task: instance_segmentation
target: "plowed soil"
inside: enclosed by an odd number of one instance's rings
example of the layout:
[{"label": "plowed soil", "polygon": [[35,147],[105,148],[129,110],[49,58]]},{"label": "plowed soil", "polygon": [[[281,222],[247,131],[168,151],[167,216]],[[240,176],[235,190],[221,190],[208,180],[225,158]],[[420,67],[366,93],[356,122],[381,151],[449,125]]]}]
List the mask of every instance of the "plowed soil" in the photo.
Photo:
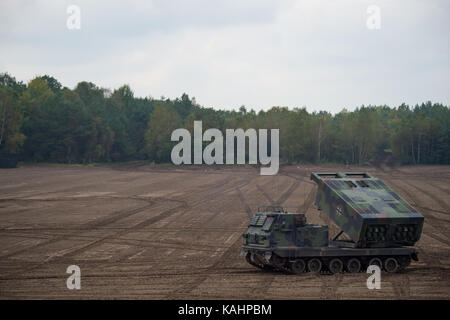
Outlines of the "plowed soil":
[{"label": "plowed soil", "polygon": [[[0,299],[126,298],[153,299],[401,299],[450,299],[450,166],[373,167],[305,166],[283,166],[277,176],[259,176],[259,169],[251,167],[154,167],[142,163],[130,165],[102,166],[27,166],[16,169],[0,169]],[[329,220],[313,205],[316,187],[309,179],[311,171],[367,171],[382,179],[425,216],[423,235],[417,245],[420,250],[420,262],[413,262],[403,273],[393,274],[382,273],[381,290],[368,290],[366,284],[368,274],[315,275],[311,274],[293,275],[262,271],[251,266],[240,256],[241,238],[251,215],[262,205],[279,204],[291,211],[305,212],[309,223],[328,224]],[[81,269],[81,290],[69,290],[66,286],[68,265],[78,265]],[[336,226],[330,225],[330,235],[337,232]]]}]

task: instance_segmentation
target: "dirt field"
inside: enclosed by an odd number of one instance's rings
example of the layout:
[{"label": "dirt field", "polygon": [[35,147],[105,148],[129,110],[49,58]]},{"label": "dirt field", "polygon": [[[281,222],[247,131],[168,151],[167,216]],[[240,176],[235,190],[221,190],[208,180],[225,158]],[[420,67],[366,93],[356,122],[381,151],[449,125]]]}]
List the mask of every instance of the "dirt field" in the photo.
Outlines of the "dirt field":
[{"label": "dirt field", "polygon": [[[309,298],[342,299],[450,298],[450,167],[425,166],[421,167],[374,168],[293,166],[281,168],[277,176],[260,176],[257,168],[228,167],[217,169],[205,166],[199,168],[157,167],[141,164],[108,167],[36,166],[0,170],[0,298],[83,298],[194,299],[301,299]],[[414,262],[405,272],[397,274],[382,274],[381,290],[368,290],[366,286],[367,274],[313,275],[291,275],[261,271],[249,265],[240,257],[241,235],[246,228],[249,218],[259,205],[280,204],[291,211],[305,212],[310,223],[326,224],[327,220],[313,205],[316,187],[309,179],[310,171],[368,171],[382,179],[422,213],[425,217],[424,231],[418,245],[420,249],[419,262]],[[81,290],[67,290],[66,285],[66,268],[73,263],[81,268]],[[337,230],[330,228],[331,236]]]}]

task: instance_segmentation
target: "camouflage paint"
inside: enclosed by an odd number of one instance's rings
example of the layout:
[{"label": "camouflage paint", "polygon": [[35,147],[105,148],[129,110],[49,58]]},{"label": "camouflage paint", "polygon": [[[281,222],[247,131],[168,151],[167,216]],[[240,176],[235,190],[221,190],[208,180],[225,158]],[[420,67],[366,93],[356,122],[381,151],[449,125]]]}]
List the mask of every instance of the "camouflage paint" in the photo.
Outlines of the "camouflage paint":
[{"label": "camouflage paint", "polygon": [[311,173],[311,179],[317,183],[318,189],[315,204],[355,242],[355,247],[384,247],[411,246],[420,239],[424,218],[420,213],[380,180],[367,173]]},{"label": "camouflage paint", "polygon": [[345,263],[355,258],[360,261],[362,267],[367,267],[370,260],[374,257],[386,262],[389,257],[396,259],[401,269],[405,268],[413,260],[418,260],[418,252],[416,248],[407,246],[414,244],[420,237],[424,220],[423,216],[409,205],[390,188],[381,181],[365,173],[312,173],[311,177],[318,185],[316,203],[353,241],[338,240],[329,241],[328,226],[307,224],[304,214],[286,212],[280,207],[263,207],[251,218],[247,232],[243,234],[243,243],[241,255],[246,257],[248,263],[259,268],[272,268],[295,273],[300,271],[293,269],[293,265],[299,261],[307,262],[314,258],[319,258],[325,271],[332,259],[338,258]]}]

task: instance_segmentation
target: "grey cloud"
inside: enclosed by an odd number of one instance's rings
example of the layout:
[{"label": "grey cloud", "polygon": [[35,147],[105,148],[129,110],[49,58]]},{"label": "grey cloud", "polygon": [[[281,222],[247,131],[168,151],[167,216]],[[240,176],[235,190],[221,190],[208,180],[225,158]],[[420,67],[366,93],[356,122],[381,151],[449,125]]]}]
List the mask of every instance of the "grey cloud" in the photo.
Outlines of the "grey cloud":
[{"label": "grey cloud", "polygon": [[[296,1],[208,1],[202,0],[180,1],[163,0],[153,1],[23,1],[0,3],[0,68],[26,81],[38,74],[48,73],[55,76],[65,85],[72,86],[82,80],[94,81],[100,86],[113,88],[128,82],[138,95],[146,95],[175,97],[186,91],[206,106],[235,108],[243,104],[256,109],[267,109],[273,105],[306,106],[311,110],[322,108],[335,112],[344,107],[351,109],[362,104],[384,104],[397,105],[403,102],[414,104],[428,99],[450,104],[450,86],[447,80],[450,69],[450,36],[450,6],[448,1],[399,0],[395,1],[306,0]],[[65,26],[67,15],[65,11],[68,4],[78,4],[82,11],[82,30],[69,32]],[[366,7],[372,4],[381,6],[382,30],[371,31],[366,28]]]}]

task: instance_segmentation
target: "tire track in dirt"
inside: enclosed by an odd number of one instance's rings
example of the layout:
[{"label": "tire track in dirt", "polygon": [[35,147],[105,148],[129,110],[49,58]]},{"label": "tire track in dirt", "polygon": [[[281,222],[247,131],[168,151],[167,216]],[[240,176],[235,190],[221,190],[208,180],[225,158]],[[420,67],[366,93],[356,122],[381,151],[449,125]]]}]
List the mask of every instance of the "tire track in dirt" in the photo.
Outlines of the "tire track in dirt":
[{"label": "tire track in dirt", "polygon": [[[17,232],[22,232],[24,236],[28,235],[33,236],[38,236],[35,234],[27,233],[30,232],[40,231],[42,235],[45,235],[45,232],[56,231],[65,232],[78,230],[85,230],[76,227],[72,227],[68,228],[64,227],[54,227],[22,228],[9,227],[7,228],[0,229],[1,232],[13,234]],[[189,233],[192,232],[219,232],[217,231],[226,232],[235,232],[241,230],[236,228],[218,227],[203,227],[205,228],[197,227],[191,227],[187,229],[172,228],[168,227],[169,228],[149,228],[146,230],[153,232],[169,232],[176,231]],[[96,230],[128,230],[130,227],[106,227],[104,228],[96,228]],[[48,234],[48,236],[57,236],[61,234]]]},{"label": "tire track in dirt", "polygon": [[298,176],[294,174],[287,172],[283,172],[279,175],[289,177],[293,179],[298,180],[304,183],[310,184],[315,186],[316,184],[310,180],[307,176],[308,175],[302,175]]},{"label": "tire track in dirt", "polygon": [[[59,257],[64,258],[72,258],[78,254],[81,254],[86,251],[113,239],[120,241],[120,237],[125,235],[129,233],[138,231],[163,219],[168,218],[176,213],[182,212],[185,213],[187,209],[192,208],[205,202],[211,200],[211,193],[210,197],[204,198],[192,204],[188,204],[186,200],[173,199],[182,203],[178,206],[165,210],[157,215],[144,220],[137,224],[127,229],[119,231],[112,235],[106,236],[91,242],[82,247],[69,252]],[[220,181],[213,184],[214,186],[225,185],[232,177],[227,177],[225,181]],[[214,195],[224,191],[219,189],[214,192]],[[214,187],[208,189],[214,190]],[[202,185],[201,189],[205,188]]]},{"label": "tire track in dirt", "polygon": [[[113,223],[121,219],[126,218],[139,213],[154,206],[156,204],[152,201],[147,201],[151,204],[131,210],[125,211],[119,211],[119,214],[117,215],[112,214],[104,218],[98,219],[83,225],[84,229],[87,231]],[[79,230],[58,236],[52,238],[48,240],[29,247],[24,248],[20,250],[1,256],[0,258],[5,259],[10,258],[47,245],[60,241],[79,237]],[[15,273],[9,275],[7,276],[14,276],[18,272],[23,273],[27,273],[51,262],[63,261],[66,260],[69,254],[74,251],[79,251],[75,248],[74,250],[60,256],[54,256],[43,261],[38,262],[26,268],[19,270]],[[97,239],[91,242],[97,243],[105,239],[103,238],[101,239]],[[98,264],[93,265],[97,266]]]},{"label": "tire track in dirt", "polygon": [[[148,205],[131,210],[123,211],[124,210],[117,211],[104,218],[101,218],[85,224],[73,232],[56,237],[29,247],[0,256],[3,259],[10,258],[21,254],[53,243],[59,241],[67,239],[77,235],[79,230],[84,230],[88,231],[94,229],[100,228],[139,213],[154,206],[155,202],[149,198],[144,198],[132,196],[131,198],[135,200],[142,200],[148,202]],[[137,226],[141,228],[156,222],[165,217],[159,214],[158,217],[152,217]],[[224,181],[220,181],[212,184],[208,184],[209,190],[214,190],[216,186],[224,185]],[[177,201],[183,203],[178,208],[186,206],[187,204],[184,200],[174,199],[170,199],[173,201]],[[98,244],[112,237],[105,237],[94,243]],[[60,201],[63,199],[55,198],[47,201]],[[232,178],[228,176],[225,180],[225,184]],[[67,200],[75,200],[78,198],[68,198]],[[126,234],[130,232],[134,230],[127,230]],[[89,246],[86,250],[90,249],[93,246]],[[204,201],[199,201],[196,205],[197,205]],[[221,190],[214,192],[215,194],[221,191]],[[203,190],[203,186],[199,188]]]},{"label": "tire track in dirt", "polygon": [[[192,278],[180,288],[171,293],[166,296],[169,297],[179,297],[184,298],[190,293],[202,284],[210,275],[215,273],[217,269],[224,265],[226,262],[234,259],[240,247],[241,238],[239,236],[233,243],[210,267],[206,268],[205,272],[201,276]],[[247,202],[241,190],[242,185],[234,188],[237,191],[238,197],[242,203],[249,218],[253,215],[250,207]],[[246,185],[250,183],[252,179],[244,185]]]},{"label": "tire track in dirt", "polygon": [[[214,200],[216,195],[225,193],[235,188],[234,183],[233,186],[227,187],[226,186],[228,182],[232,181],[232,176],[228,176],[224,179],[206,186],[208,187],[202,186],[198,189],[215,190],[207,194],[200,193],[203,197],[193,203],[188,204],[186,200],[183,200],[184,205],[184,209],[179,216],[180,217],[187,213],[189,209],[195,208],[197,206]],[[177,212],[169,213],[169,211],[174,209],[169,209],[166,214],[160,214],[160,219],[153,219],[157,217],[152,217],[143,221],[137,225],[123,232],[118,235],[111,235],[109,240],[108,238],[102,241],[107,241],[113,239],[120,242],[122,239],[118,238],[130,232],[135,232],[140,230],[162,219],[170,216]],[[239,184],[241,188],[249,183],[245,177]],[[184,249],[191,249],[193,244],[185,244]],[[208,219],[209,221],[219,214],[218,212]],[[129,258],[130,257],[122,257],[119,261]],[[101,244],[102,240],[99,241],[94,246]],[[176,230],[179,232],[186,231],[184,230]],[[211,187],[212,184],[215,187]],[[98,265],[95,265],[96,268]]]},{"label": "tire track in dirt", "polygon": [[277,205],[282,205],[294,191],[298,188],[301,183],[301,180],[294,180],[290,187],[282,194],[280,196],[275,202]]},{"label": "tire track in dirt", "polygon": [[238,193],[238,196],[240,200],[244,206],[246,212],[249,217],[250,218],[251,218],[253,214],[252,213],[251,207],[250,207],[245,199],[241,190],[238,186],[236,189]]},{"label": "tire track in dirt", "polygon": [[[151,202],[149,205],[124,212],[122,210],[120,215],[111,217],[111,215],[103,219],[99,219],[91,222],[84,225],[84,230],[88,231],[102,226],[107,225],[139,213],[154,206],[155,203]],[[33,246],[22,249],[3,256],[2,257],[10,258],[25,253],[30,250],[33,250],[46,245],[52,244],[59,241],[70,239],[75,239],[80,238],[79,230],[58,236],[37,244]],[[19,273],[27,273],[50,263],[65,261],[72,257],[71,253],[74,252],[80,253],[77,248],[62,255],[53,256],[43,261],[37,262],[30,266],[8,275],[4,280]],[[82,252],[83,252],[98,244],[105,242],[110,237],[103,237],[100,239],[93,237],[94,240],[82,247]],[[96,267],[102,264],[101,263],[95,263],[90,266]],[[127,233],[132,232],[129,230],[123,230]],[[106,263],[115,262],[113,261],[109,261]],[[86,227],[87,224],[91,227]],[[182,207],[183,205],[178,206]]]},{"label": "tire track in dirt", "polygon": [[[138,239],[130,238],[126,238],[116,239],[112,238],[106,242],[111,243],[129,245],[137,246],[138,247],[142,245],[142,247],[151,248],[153,243],[162,245],[166,244],[173,245],[177,245],[173,248],[181,248],[200,251],[210,251],[215,252],[215,249],[220,248],[229,248],[225,246],[222,247],[205,244],[188,244],[188,245],[183,242],[171,241],[166,240],[160,243],[160,242],[152,240]],[[27,233],[23,234],[18,233],[10,236],[15,237],[33,238],[40,239],[49,239],[53,236],[49,235],[31,235]],[[78,235],[71,238],[73,240],[79,240],[83,241],[87,240],[92,241],[97,241],[102,239],[101,237],[91,236]],[[210,247],[213,249],[207,249],[203,250],[204,247]]]},{"label": "tire track in dirt", "polygon": [[157,215],[145,220],[130,228],[126,230],[123,230],[112,235],[106,236],[91,242],[87,244],[61,256],[61,257],[66,258],[72,258],[75,256],[104,243],[108,241],[108,240],[117,239],[120,237],[136,230],[142,229],[165,218],[167,218],[171,216],[185,208],[185,205],[181,205],[164,211]]},{"label": "tire track in dirt", "polygon": [[442,173],[426,172],[425,176],[422,174],[418,174],[414,172],[410,172],[399,169],[395,167],[379,166],[376,170],[382,172],[383,176],[385,175],[389,178],[397,180],[408,179],[418,180],[422,181],[426,181],[428,184],[430,180],[435,180],[440,181],[447,182],[450,177],[447,173]]},{"label": "tire track in dirt", "polygon": [[[104,268],[97,268],[97,266],[104,264],[109,254],[98,257],[89,250],[89,260],[83,260],[84,267],[80,265],[85,272],[85,276],[92,285],[93,290],[88,292],[88,296],[97,297],[109,293],[115,297],[124,296],[128,294],[137,297],[154,296],[156,291],[159,296],[171,299],[177,298],[172,295],[170,291],[179,287],[183,289],[184,281],[192,283],[192,289],[179,294],[178,298],[195,299],[208,298],[208,294],[218,298],[226,296],[230,296],[239,291],[239,297],[265,299],[277,294],[281,289],[277,283],[273,283],[263,296],[258,286],[271,275],[246,265],[244,259],[238,257],[240,247],[239,238],[236,244],[232,238],[225,245],[220,242],[221,246],[214,251],[212,239],[217,238],[210,236],[203,238],[206,245],[202,245],[202,241],[186,241],[186,247],[183,243],[182,239],[195,239],[195,236],[181,237],[175,237],[181,239],[179,243],[175,240],[170,242],[161,240],[161,244],[151,240],[140,240],[142,233],[156,231],[162,234],[166,231],[173,233],[196,232],[190,225],[183,226],[179,223],[175,223],[177,216],[173,216],[162,224],[150,225],[143,229],[136,231],[140,233],[121,236],[121,239],[115,239],[113,234],[112,239],[106,240],[107,244],[113,248],[116,244],[135,246],[128,249],[119,250],[113,249],[111,260],[107,261],[108,265]],[[412,298],[423,297],[430,297],[430,292],[434,296],[446,297],[445,285],[438,285],[448,280],[449,269],[443,267],[450,256],[445,254],[445,249],[427,237],[422,246],[425,250],[424,254],[428,255],[424,261],[430,261],[433,265],[423,263],[412,267],[407,274],[411,281]],[[197,209],[214,213],[221,210],[219,206],[227,206],[227,211],[235,210],[230,217],[232,223],[221,223],[221,225],[228,226],[233,225],[238,228],[230,229],[224,228],[222,232],[230,234],[234,233],[233,237],[237,237],[237,232],[244,228],[242,221],[246,216],[243,209],[251,214],[250,203],[254,207],[255,180],[253,181],[250,188],[235,187],[237,195],[226,199],[218,199],[220,196],[207,196],[214,191],[205,189],[205,197],[210,199],[200,199],[201,203],[217,199],[217,202],[209,202],[202,206],[193,210],[189,210],[183,220],[189,222],[193,219],[204,221],[210,215],[203,215],[200,219],[196,214]],[[38,288],[39,282],[35,279],[54,279],[61,282],[64,287],[64,276],[59,274],[64,271],[66,260],[57,260],[58,263],[46,266],[41,270],[37,270],[31,273],[18,274],[16,278],[8,278],[4,283],[5,295],[14,296],[25,295],[31,297],[44,297],[52,294],[44,288]],[[357,298],[359,290],[364,294],[357,285],[353,290],[341,290],[347,285],[353,286],[348,282],[341,283],[333,276],[323,276],[319,279],[308,279],[316,289],[305,288],[304,293],[293,287],[287,288],[283,295],[278,294],[278,296],[300,298],[305,294],[316,295],[318,289],[321,298],[331,297],[335,299],[348,298],[346,294]],[[394,291],[386,293],[393,298],[402,297],[409,298],[408,278],[403,279],[398,273],[392,286]],[[177,266],[180,261],[175,253],[170,256],[163,255],[166,248],[180,250],[186,249],[204,251],[204,253],[197,253],[182,260],[183,266]],[[301,208],[308,210],[315,199],[307,200],[311,197],[310,190],[303,189],[308,184],[302,184],[302,196],[293,203]],[[31,260],[24,262],[14,259],[2,262],[2,276],[6,275],[3,270],[10,272],[13,268],[23,269],[22,264],[35,264]],[[186,190],[189,195],[179,193],[177,201],[188,200],[190,205],[195,205],[201,196],[196,194],[198,183],[190,190]],[[96,236],[104,236],[106,232],[100,233],[95,230],[91,233],[78,232],[86,236],[86,240],[97,241]],[[76,232],[71,226],[64,224],[67,228],[59,228],[60,232],[55,228],[48,228],[49,235],[53,230],[58,234]],[[163,198],[150,197],[157,204],[152,215],[158,214],[160,210],[168,209],[159,203]],[[137,216],[131,218],[125,226],[130,226],[147,217],[146,213],[142,213]],[[226,197],[230,196],[231,185],[237,186],[232,182],[223,187],[217,184],[217,188],[222,188],[221,192],[227,192]],[[107,225],[98,229],[120,232],[129,228],[114,228],[114,225]],[[204,268],[204,264],[197,262],[205,256],[210,257],[212,252],[216,252],[215,256],[208,260],[208,264]],[[45,235],[45,228],[32,228],[28,232],[37,232],[33,235]],[[128,259],[130,250],[136,253],[143,250],[147,250],[145,254],[138,255],[130,260],[123,260]],[[229,254],[213,269],[208,266],[224,256],[228,250]],[[198,182],[216,182],[217,177],[211,176],[211,180],[207,178],[203,180],[194,179]],[[150,290],[142,290],[144,282],[156,286]],[[182,176],[181,183],[189,186],[190,177]],[[433,201],[424,196],[423,205],[434,205]],[[437,216],[446,218],[444,210],[440,211],[433,210]],[[416,190],[402,183],[414,196],[418,195]],[[134,288],[134,281],[126,281],[126,278],[139,279],[139,284]],[[70,203],[62,201],[58,208],[70,207]],[[283,189],[290,189],[289,179],[282,178],[286,183]],[[43,248],[51,254],[55,253],[53,247]],[[443,264],[439,267],[433,260],[441,260]],[[286,277],[283,275],[274,274],[277,280]],[[206,274],[203,281],[197,282],[197,280]],[[144,203],[134,202],[134,206],[146,204]],[[209,225],[219,225],[216,220]],[[236,174],[232,181],[239,181]],[[3,232],[15,232],[12,228]],[[439,191],[430,188],[429,191],[435,191],[439,195]],[[271,195],[278,201],[281,197]],[[309,209],[310,213],[316,213],[316,210]],[[75,201],[72,206],[80,207]],[[241,210],[239,201],[244,203]],[[151,252],[160,252],[156,255],[152,255]],[[21,223],[16,223],[17,227],[21,227]],[[133,188],[132,193],[140,188]],[[426,276],[424,280],[420,280],[422,276]],[[294,194],[288,199],[293,200]],[[175,206],[180,203],[168,204]],[[203,229],[196,226],[196,230]],[[94,238],[87,238],[90,234]],[[106,287],[105,283],[109,283],[109,287]],[[341,288],[336,291],[335,286]],[[55,222],[50,224],[58,226]],[[244,200],[248,197],[248,203]],[[388,282],[386,288],[391,285]],[[431,290],[427,293],[423,290]],[[432,234],[436,231],[431,229]],[[37,225],[41,226],[39,220]],[[157,236],[155,239],[162,239]],[[265,184],[260,184],[264,188]],[[423,187],[428,187],[424,183]],[[207,229],[213,230],[213,227]],[[68,259],[67,262],[73,262]]]},{"label": "tire track in dirt", "polygon": [[[235,185],[226,190],[221,192],[222,193],[228,192],[234,188],[240,189],[240,188],[244,187],[249,184],[249,182],[245,177],[237,186]],[[211,216],[201,223],[203,223],[203,225],[207,225],[213,220],[221,213],[219,212],[214,212]],[[214,199],[209,199],[211,197],[207,197],[208,199],[207,201],[211,201]],[[182,231],[181,229],[180,231]]]},{"label": "tire track in dirt", "polygon": [[[82,189],[85,190],[91,186],[98,186],[98,181],[80,184],[75,186],[74,183],[85,180],[86,176],[85,175],[75,178],[71,178],[71,187],[62,188],[55,191],[49,191],[26,194],[25,198],[29,198],[39,196],[47,195],[47,194],[51,195],[55,193],[63,193]],[[150,188],[148,187],[157,186],[163,182],[159,181],[157,182],[152,182],[146,185],[140,187],[145,187]],[[7,200],[20,200],[24,199],[23,195],[22,197],[11,198],[7,198]],[[164,183],[168,183],[172,180],[176,180],[176,178],[168,178],[167,181],[163,181]],[[103,180],[107,183],[115,179]],[[6,198],[0,198],[0,202],[1,201]],[[111,169],[106,169],[109,170]]]},{"label": "tire track in dirt", "polygon": [[[431,233],[424,233],[428,236],[442,243],[448,245],[446,246],[450,246],[450,241],[442,238],[441,236]],[[438,224],[429,221],[429,217],[427,217],[428,222],[427,220],[426,222],[428,223],[433,227],[439,231],[439,228],[435,226],[438,226]]]},{"label": "tire track in dirt", "polygon": [[[84,183],[80,185],[74,186],[74,184],[81,181],[85,181],[86,177],[85,175],[78,175],[78,176],[70,178],[71,184],[72,186],[67,188],[61,189],[57,189],[57,191],[48,191],[42,192],[38,191],[37,193],[27,195],[28,197],[31,196],[35,196],[45,194],[51,194],[57,192],[64,192],[73,190],[81,187],[82,188],[86,186],[86,185],[90,185],[93,183],[87,183],[89,184]],[[24,186],[13,187],[8,189],[9,192],[19,193],[25,191],[29,188],[37,188],[40,186],[38,185],[29,185],[24,188]],[[106,171],[101,173],[97,173],[96,175],[101,176],[99,177],[104,176]],[[54,183],[58,183],[57,179]],[[51,180],[54,179],[52,176]],[[33,177],[30,178],[33,179]]]},{"label": "tire track in dirt", "polygon": [[[140,248],[140,246],[147,248],[152,248],[154,243],[156,247],[157,246],[161,246],[168,245],[168,247],[174,246],[178,249],[180,248],[199,251],[203,251],[204,250],[214,252],[216,248],[226,249],[229,247],[225,246],[220,246],[201,243],[196,244],[192,243],[187,244],[185,241],[169,240],[165,239],[164,241],[160,240],[151,240],[136,238],[129,238],[129,237],[117,239],[112,237],[106,242],[111,243],[127,245],[132,245]],[[98,241],[101,238],[90,236],[78,236],[77,238],[81,239]],[[212,248],[210,249],[203,249],[205,248]]]},{"label": "tire track in dirt", "polygon": [[[426,217],[425,221],[437,230],[438,230],[441,235],[448,239],[444,239],[440,236],[432,233],[427,233],[426,235],[447,245],[450,246],[450,237],[448,234],[448,228],[442,223],[450,223],[443,219],[436,218],[431,211],[437,211],[435,210],[431,210],[425,207],[421,207],[422,210],[429,213]],[[445,209],[450,210],[447,204],[437,197],[429,192],[420,188],[413,184],[408,184],[420,192],[424,193],[441,206]]]},{"label": "tire track in dirt", "polygon": [[[149,208],[153,207],[155,203],[153,201],[149,201],[148,200],[149,204],[134,209],[128,210],[123,210],[117,211],[111,214],[106,217],[97,219],[93,221],[87,223],[82,226],[84,229],[89,230],[104,226],[115,222],[121,219],[129,217]],[[0,256],[0,259],[5,259],[13,257],[21,254],[31,250],[34,250],[41,247],[58,241],[65,240],[79,233],[79,230],[56,237],[50,240],[42,242],[32,246]]]},{"label": "tire track in dirt", "polygon": [[[410,203],[414,206],[421,209],[427,210],[433,212],[444,214],[448,214],[448,212],[443,211],[434,209],[416,204]],[[450,221],[443,219],[442,219],[435,217],[435,219],[444,222],[450,222]]]},{"label": "tire track in dirt", "polygon": [[344,279],[347,275],[343,273],[339,273],[334,275],[314,274],[315,278],[321,283],[320,290],[320,299],[332,299],[334,300],[339,299],[343,299],[342,294],[338,294],[337,291],[342,284]]},{"label": "tire track in dirt", "polygon": [[[116,239],[112,239],[106,243],[135,246],[140,248],[149,249],[162,248],[167,249],[190,250],[208,253],[212,253],[217,252],[217,247],[205,245],[186,245],[183,243],[174,243],[165,241],[160,243],[148,240],[134,239],[120,239],[120,241]],[[18,272],[0,275],[0,280],[27,279],[37,279],[40,277],[27,276],[23,277],[22,274],[28,274],[32,271],[48,264],[50,259],[40,262],[33,262],[27,267],[22,269]],[[109,264],[123,261],[129,259],[130,255],[121,256],[117,256],[106,261],[103,259],[98,260],[92,259],[82,261],[82,264],[88,265],[90,270],[106,263]],[[72,264],[73,262],[70,257],[62,256],[58,256],[50,260],[53,263],[68,264]],[[78,236],[77,239],[82,240],[87,240],[96,239],[93,237],[88,237]],[[191,260],[188,259],[183,262],[188,262]],[[140,261],[141,263],[146,261]]]},{"label": "tire track in dirt", "polygon": [[427,195],[428,196],[437,203],[445,210],[447,210],[447,213],[450,213],[450,206],[444,201],[440,198],[430,192],[429,191],[417,186],[416,184],[411,184],[409,185],[416,189],[422,193]]},{"label": "tire track in dirt", "polygon": [[276,204],[274,200],[265,192],[259,184],[256,184],[256,187],[267,200],[270,204],[270,205],[274,205]]},{"label": "tire track in dirt", "polygon": [[[430,214],[426,216],[426,218],[427,222],[434,221],[430,223],[434,227],[438,229],[444,236],[450,238],[445,230],[439,230],[442,226],[441,223],[444,222],[449,222],[442,219],[437,218],[432,214],[433,210],[435,212],[448,214],[442,211],[436,210],[423,206],[414,201],[415,198],[413,194],[405,188],[397,183],[391,180],[388,180],[390,184],[395,185],[395,187],[402,191],[408,198],[409,199],[408,204],[409,202],[412,206],[420,208],[424,210]],[[414,185],[415,184],[409,184],[407,185],[411,186],[416,189],[421,193],[426,193],[422,190]],[[435,196],[431,196],[429,195],[432,200],[436,201],[436,197]]]},{"label": "tire track in dirt", "polygon": [[445,193],[450,193],[450,189],[447,189],[438,185],[434,183],[430,183],[428,184],[435,188]]},{"label": "tire track in dirt", "polygon": [[397,299],[404,299],[411,298],[410,278],[408,274],[400,272],[393,274],[391,274],[387,273],[384,277],[383,279],[390,283],[392,285],[394,293]]},{"label": "tire track in dirt", "polygon": [[102,200],[130,200],[147,201],[145,202],[152,201],[161,201],[159,200],[184,203],[184,201],[177,199],[173,199],[165,197],[151,197],[129,196],[102,195],[94,195],[90,196],[69,196],[49,198],[38,199],[28,198],[6,198],[0,199],[0,202],[6,202],[10,201],[21,202],[64,202],[79,201]]},{"label": "tire track in dirt", "polygon": [[[450,177],[446,178],[441,176],[437,177],[429,176],[423,177],[425,176],[410,176],[408,175],[404,176],[392,174],[388,173],[390,172],[385,172],[382,174],[377,174],[377,177],[381,179],[382,180],[388,179],[401,180],[409,179],[411,180],[425,182],[423,183],[429,184],[430,180],[434,181],[447,182],[450,180]],[[445,191],[447,192],[449,191],[444,189],[446,188],[442,188],[444,192]]]},{"label": "tire track in dirt", "polygon": [[[395,171],[384,168],[378,167],[376,171],[376,177],[382,180],[389,180],[387,179],[396,180],[403,180],[408,179],[418,181],[423,181],[430,185],[430,180],[435,181],[447,182],[450,178],[444,175],[422,175],[402,173],[396,174]],[[436,188],[442,188],[444,192],[446,190],[441,187]]]},{"label": "tire track in dirt", "polygon": [[[172,199],[175,201],[181,202],[182,204],[174,208],[169,209],[162,212],[159,215],[151,217],[130,228],[125,229],[118,232],[113,235],[107,236],[94,240],[80,248],[77,248],[60,256],[56,256],[45,261],[32,266],[26,270],[28,272],[50,262],[65,261],[94,247],[113,240],[120,242],[121,239],[117,238],[132,232],[135,232],[159,221],[162,219],[167,218],[184,209],[192,208],[203,203],[211,200],[214,195],[225,192],[233,188],[229,188],[224,190],[219,188],[219,190],[216,190],[200,200],[190,205],[189,205],[184,200]],[[132,213],[108,219],[102,223],[96,223],[95,226],[100,227],[118,220],[138,213],[150,207],[148,206],[133,211]],[[77,235],[78,231],[71,234],[58,237],[32,247],[26,248],[17,254],[39,247]],[[212,185],[216,186],[220,186],[224,187],[231,177],[227,177],[225,181],[220,181]],[[114,262],[110,260],[106,262],[91,264],[91,268],[97,267],[103,264]],[[84,227],[87,231],[93,228],[91,224],[86,228],[86,224]],[[213,190],[216,188],[211,188],[211,183],[207,186],[209,190]],[[144,200],[146,198],[138,198]],[[119,258],[119,260],[127,258]],[[248,181],[243,184],[246,185]]]},{"label": "tire track in dirt", "polygon": [[307,214],[306,213],[311,206],[313,204],[316,192],[316,188],[313,187],[308,194],[308,195],[303,204],[298,208],[298,212]]}]

